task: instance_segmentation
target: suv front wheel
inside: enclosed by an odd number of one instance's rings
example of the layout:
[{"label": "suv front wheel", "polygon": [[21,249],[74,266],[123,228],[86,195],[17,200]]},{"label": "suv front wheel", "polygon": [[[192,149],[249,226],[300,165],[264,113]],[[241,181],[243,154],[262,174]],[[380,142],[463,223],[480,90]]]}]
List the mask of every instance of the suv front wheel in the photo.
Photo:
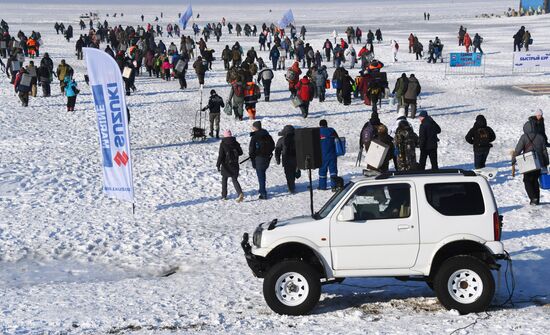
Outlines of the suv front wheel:
[{"label": "suv front wheel", "polygon": [[269,307],[275,312],[279,314],[290,315],[304,315],[311,311],[319,301],[321,289],[320,277],[317,271],[310,265],[301,261],[290,260],[278,263],[270,268],[265,276],[263,284],[263,290],[264,298]]},{"label": "suv front wheel", "polygon": [[461,314],[465,314],[485,311],[489,306],[493,298],[495,290],[495,286],[494,279],[487,264],[472,256],[464,256],[452,257],[443,262],[435,277],[434,284],[434,288],[437,296],[442,305],[448,309],[455,309]]}]

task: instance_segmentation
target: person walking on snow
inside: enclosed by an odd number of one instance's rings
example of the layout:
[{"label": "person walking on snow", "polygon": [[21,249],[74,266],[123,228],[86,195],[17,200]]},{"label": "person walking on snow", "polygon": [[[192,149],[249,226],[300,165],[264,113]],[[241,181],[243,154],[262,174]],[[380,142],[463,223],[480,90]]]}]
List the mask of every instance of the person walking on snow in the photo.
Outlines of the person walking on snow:
[{"label": "person walking on snow", "polygon": [[279,131],[279,136],[281,136],[277,142],[275,149],[275,157],[277,165],[282,165],[284,169],[288,190],[291,193],[295,193],[295,185],[297,166],[296,152],[294,132],[295,128],[291,125],[286,125],[280,133]]},{"label": "person walking on snow", "polygon": [[227,182],[230,177],[238,195],[237,202],[239,203],[243,201],[244,197],[238,178],[239,174],[239,158],[243,153],[241,146],[233,136],[230,130],[225,130],[220,144],[219,153],[216,166],[218,171],[221,172],[222,178],[222,200],[227,200]]},{"label": "person walking on snow", "polygon": [[[512,164],[515,165],[517,156],[523,154],[530,152],[535,152],[540,162],[541,168],[545,169],[549,164],[549,159],[545,144],[544,138],[539,134],[536,131],[534,122],[528,121],[523,126],[524,133],[520,138],[513,153]],[[530,200],[530,205],[540,205],[540,189],[539,178],[541,174],[541,169],[537,169],[523,174],[523,180],[526,192]]]},{"label": "person walking on snow", "polygon": [[264,129],[262,129],[262,125],[260,121],[255,121],[252,126],[252,132],[250,133],[251,139],[249,147],[249,156],[253,167],[256,171],[259,187],[259,200],[266,200],[268,196],[266,186],[266,172],[269,167],[270,161],[275,148],[275,144],[270,134]]},{"label": "person walking on snow", "polygon": [[423,110],[419,114],[420,123],[421,121],[419,132],[419,143],[420,153],[419,166],[420,170],[425,170],[427,157],[429,157],[431,165],[431,170],[437,170],[438,168],[437,149],[439,140],[437,135],[441,133],[441,129],[437,123]]},{"label": "person walking on snow", "polygon": [[466,142],[473,145],[474,157],[474,169],[480,169],[485,167],[486,162],[492,143],[496,138],[495,134],[492,128],[488,127],[486,119],[483,115],[478,115],[475,122],[473,127],[469,130],[465,137]]},{"label": "person walking on snow", "polygon": [[210,92],[210,97],[208,103],[201,111],[209,110],[209,117],[210,129],[209,136],[214,138],[214,130],[215,132],[215,137],[219,139],[220,119],[221,109],[225,107],[223,99],[218,95],[213,88]]}]

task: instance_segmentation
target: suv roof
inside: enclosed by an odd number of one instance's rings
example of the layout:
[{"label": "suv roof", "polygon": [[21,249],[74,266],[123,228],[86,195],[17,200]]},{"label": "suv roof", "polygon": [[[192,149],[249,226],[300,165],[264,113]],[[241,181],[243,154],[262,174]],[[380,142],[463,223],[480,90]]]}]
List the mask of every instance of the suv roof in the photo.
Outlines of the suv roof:
[{"label": "suv roof", "polygon": [[401,177],[434,177],[438,176],[453,177],[455,176],[474,177],[478,175],[475,172],[470,170],[456,169],[439,169],[437,170],[413,171],[392,171],[383,173],[379,173],[375,171],[367,170],[363,170],[363,176],[355,178],[353,178],[357,181],[364,180],[373,180],[371,179],[380,180],[389,179]]}]

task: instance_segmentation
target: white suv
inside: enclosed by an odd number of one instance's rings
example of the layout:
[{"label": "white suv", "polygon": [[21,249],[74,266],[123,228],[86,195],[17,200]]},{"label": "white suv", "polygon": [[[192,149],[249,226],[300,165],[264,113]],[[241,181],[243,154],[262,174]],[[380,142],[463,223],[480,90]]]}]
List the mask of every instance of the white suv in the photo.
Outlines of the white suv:
[{"label": "white suv", "polygon": [[394,277],[401,280],[423,280],[434,290],[440,302],[448,309],[455,309],[464,314],[486,310],[494,296],[495,284],[491,270],[499,270],[497,260],[506,258],[503,245],[500,241],[502,223],[493,194],[487,180],[471,171],[455,170],[439,170],[413,173],[390,173],[353,180],[337,193],[314,215],[260,224],[254,232],[251,247],[248,233],[244,233],[242,245],[247,261],[255,276],[264,278],[263,289],[264,298],[271,309],[279,314],[300,315],[310,312],[319,301],[321,285],[341,281],[348,277]]}]

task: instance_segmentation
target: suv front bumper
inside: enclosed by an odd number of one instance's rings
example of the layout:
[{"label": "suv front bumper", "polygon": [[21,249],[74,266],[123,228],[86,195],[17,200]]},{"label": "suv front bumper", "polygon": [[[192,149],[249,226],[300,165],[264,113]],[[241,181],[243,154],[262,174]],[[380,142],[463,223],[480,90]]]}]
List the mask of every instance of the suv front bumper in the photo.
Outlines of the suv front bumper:
[{"label": "suv front bumper", "polygon": [[247,263],[250,268],[255,276],[259,278],[263,278],[265,274],[269,267],[266,259],[262,257],[254,255],[251,250],[252,249],[249,242],[249,234],[244,232],[241,246],[243,249]]}]

